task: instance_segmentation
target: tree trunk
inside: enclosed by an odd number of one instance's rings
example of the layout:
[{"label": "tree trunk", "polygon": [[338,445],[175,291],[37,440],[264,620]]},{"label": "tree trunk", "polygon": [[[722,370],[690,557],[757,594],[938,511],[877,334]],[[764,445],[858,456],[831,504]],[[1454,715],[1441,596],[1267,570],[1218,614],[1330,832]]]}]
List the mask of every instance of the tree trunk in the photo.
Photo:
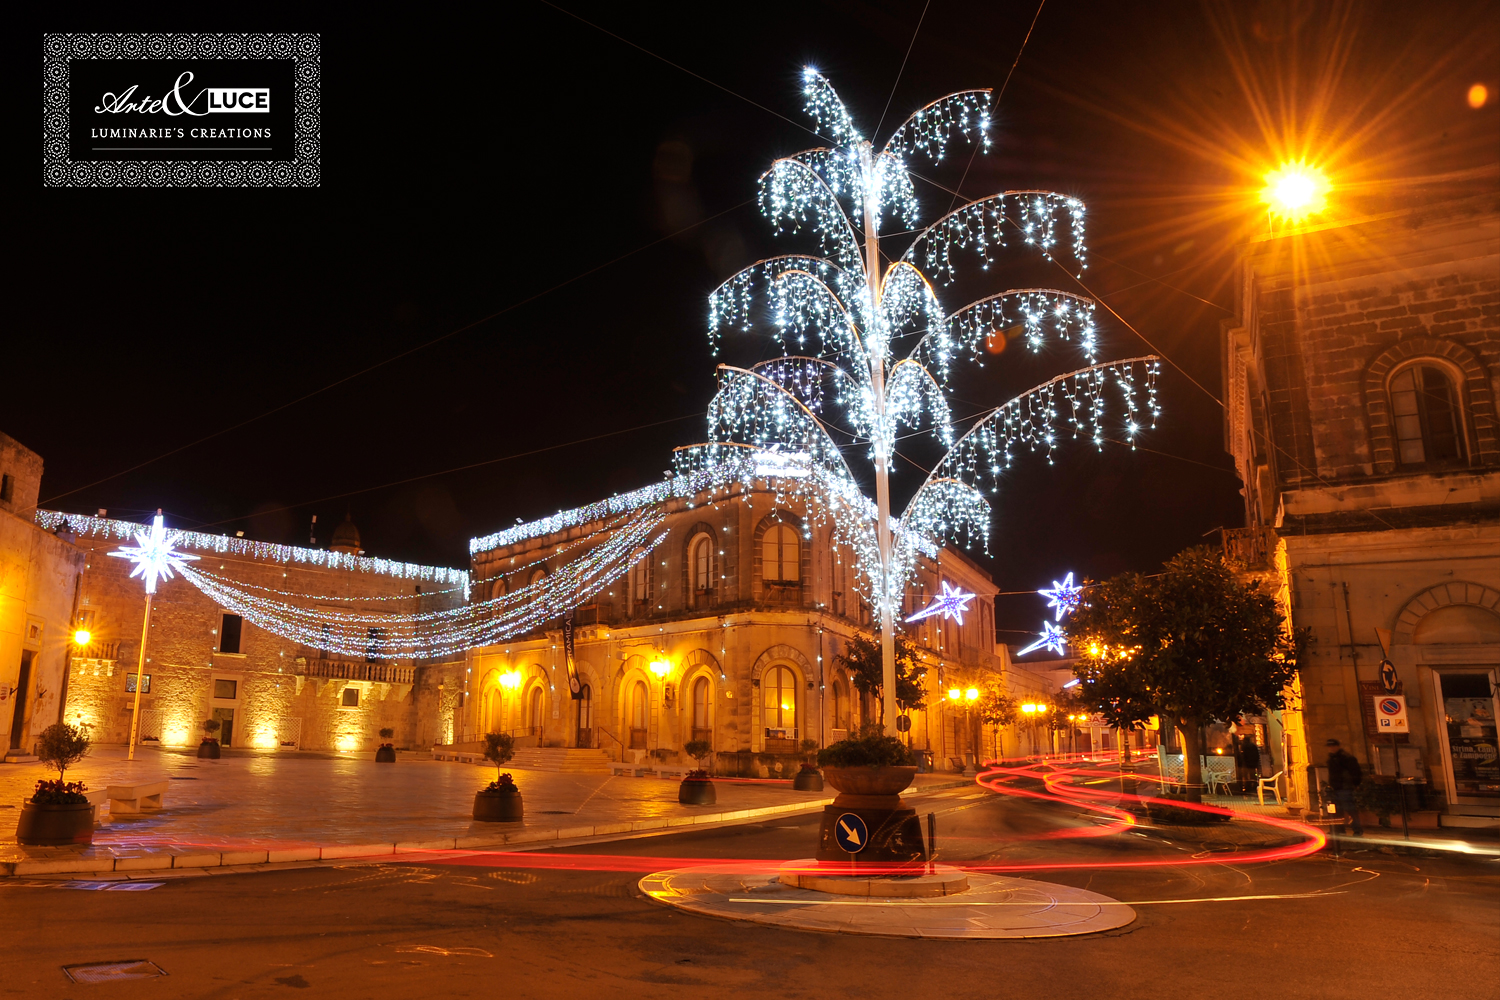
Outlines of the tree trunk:
[{"label": "tree trunk", "polygon": [[1202,769],[1201,756],[1200,721],[1197,717],[1185,717],[1178,720],[1178,729],[1181,736],[1184,754],[1184,780],[1187,786],[1189,801],[1202,802]]}]

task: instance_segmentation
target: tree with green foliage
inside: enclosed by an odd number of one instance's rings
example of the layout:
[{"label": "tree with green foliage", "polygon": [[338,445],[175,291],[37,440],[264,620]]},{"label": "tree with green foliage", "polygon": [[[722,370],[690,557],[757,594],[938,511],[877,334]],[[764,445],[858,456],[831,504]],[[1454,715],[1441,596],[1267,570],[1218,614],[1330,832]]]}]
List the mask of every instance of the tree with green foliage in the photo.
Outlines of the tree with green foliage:
[{"label": "tree with green foliage", "polygon": [[[1014,725],[1019,717],[1019,704],[1016,699],[1004,694],[998,685],[991,685],[983,690],[973,713],[981,724],[997,728]],[[992,744],[992,752],[996,757],[1000,756],[998,746]]]},{"label": "tree with green foliage", "polygon": [[1088,588],[1086,602],[1066,621],[1067,640],[1080,657],[1075,669],[1079,702],[1124,730],[1156,716],[1180,730],[1185,758],[1185,780],[1193,790],[1202,783],[1200,727],[1211,720],[1231,721],[1244,714],[1258,714],[1283,707],[1283,691],[1294,675],[1306,634],[1289,636],[1273,596],[1258,585],[1237,579],[1217,550],[1201,547],[1186,550],[1164,564],[1162,573],[1151,576],[1127,573]]},{"label": "tree with green foliage", "polygon": [[[873,638],[857,635],[849,640],[845,652],[839,654],[834,661],[849,671],[853,685],[863,694],[874,696],[883,707],[879,717],[884,717],[883,667],[880,641],[878,632]],[[927,668],[919,663],[917,648],[899,631],[896,635],[896,677],[897,705],[903,712],[926,707],[926,693],[920,684]]]},{"label": "tree with green foliage", "polygon": [[514,739],[510,734],[502,733],[487,733],[485,737],[485,747],[483,755],[485,759],[491,761],[497,768],[497,776],[500,772],[500,768],[514,757]]},{"label": "tree with green foliage", "polygon": [[44,729],[38,737],[35,746],[36,755],[41,762],[59,771],[59,781],[63,780],[66,769],[84,758],[90,749],[91,743],[86,726],[64,723],[56,723]]}]

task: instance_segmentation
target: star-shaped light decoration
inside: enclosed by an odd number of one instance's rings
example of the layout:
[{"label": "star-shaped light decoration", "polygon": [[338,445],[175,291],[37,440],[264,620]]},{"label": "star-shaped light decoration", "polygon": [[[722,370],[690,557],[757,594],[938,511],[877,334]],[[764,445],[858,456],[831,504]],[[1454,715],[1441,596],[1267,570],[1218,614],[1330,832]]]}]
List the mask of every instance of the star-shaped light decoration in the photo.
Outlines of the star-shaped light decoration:
[{"label": "star-shaped light decoration", "polygon": [[1042,625],[1042,631],[1038,633],[1039,637],[1038,641],[1018,651],[1017,655],[1024,655],[1041,648],[1046,648],[1055,652],[1060,655],[1064,655],[1067,642],[1065,633],[1051,622],[1043,620]]},{"label": "star-shaped light decoration", "polygon": [[1049,599],[1048,607],[1056,609],[1055,621],[1061,621],[1064,616],[1075,610],[1080,605],[1083,587],[1073,583],[1073,573],[1069,572],[1061,583],[1055,580],[1051,589],[1040,589],[1037,593]]},{"label": "star-shaped light decoration", "polygon": [[131,560],[135,565],[130,574],[131,578],[143,576],[147,594],[154,594],[158,578],[166,581],[172,577],[174,569],[181,571],[186,560],[198,560],[200,557],[175,551],[173,545],[176,535],[169,536],[164,527],[163,516],[159,510],[148,533],[136,532],[137,545],[112,551],[107,555]]},{"label": "star-shaped light decoration", "polygon": [[974,599],[975,595],[950,586],[947,581],[941,581],[941,594],[935,595],[929,606],[906,619],[908,623],[936,615],[955,619],[959,625],[963,624],[962,614],[969,610],[967,606],[968,602]]}]

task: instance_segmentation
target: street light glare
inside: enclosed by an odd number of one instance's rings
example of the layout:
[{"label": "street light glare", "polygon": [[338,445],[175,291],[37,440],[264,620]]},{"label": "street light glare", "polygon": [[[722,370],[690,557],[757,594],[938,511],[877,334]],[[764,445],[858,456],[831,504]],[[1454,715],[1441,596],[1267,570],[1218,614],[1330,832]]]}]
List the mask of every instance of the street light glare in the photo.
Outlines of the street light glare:
[{"label": "street light glare", "polygon": [[1467,95],[1467,99],[1469,107],[1476,110],[1483,107],[1487,103],[1489,95],[1488,89],[1483,83],[1475,83],[1469,89]]},{"label": "street light glare", "polygon": [[1290,220],[1296,221],[1323,210],[1325,206],[1328,183],[1322,172],[1302,161],[1287,164],[1265,175],[1266,186],[1262,190],[1262,199],[1273,213]]},{"label": "street light glare", "polygon": [[91,633],[85,629],[80,629],[74,632],[73,640],[76,645],[80,647],[87,646],[91,640]]}]

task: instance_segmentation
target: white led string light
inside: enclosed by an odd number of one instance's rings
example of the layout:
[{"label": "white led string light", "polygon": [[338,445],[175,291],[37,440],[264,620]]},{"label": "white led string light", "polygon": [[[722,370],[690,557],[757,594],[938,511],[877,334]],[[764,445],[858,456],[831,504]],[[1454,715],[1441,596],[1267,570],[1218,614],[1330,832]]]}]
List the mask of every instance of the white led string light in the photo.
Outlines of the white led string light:
[{"label": "white led string light", "polygon": [[422,613],[387,613],[355,609],[307,607],[255,594],[220,576],[186,568],[178,570],[188,580],[223,607],[266,630],[309,647],[344,656],[376,656],[383,659],[441,657],[530,632],[543,622],[558,618],[627,573],[631,567],[659,544],[664,536],[656,533],[665,516],[659,508],[639,511],[617,527],[600,529],[609,536],[585,553],[565,563],[529,585],[489,599]]},{"label": "white led string light", "polygon": [[[1093,301],[1055,289],[1012,289],[946,312],[927,275],[952,283],[960,255],[973,254],[986,269],[1008,238],[1080,274],[1085,267],[1084,204],[1076,198],[1048,191],[1008,191],[961,206],[918,232],[901,258],[881,273],[879,237],[883,220],[916,230],[918,205],[906,160],[917,155],[938,162],[958,138],[989,149],[990,92],[966,91],[937,100],[910,117],[879,150],[859,133],[847,109],[825,77],[809,67],[804,74],[805,108],[834,146],[777,159],[760,179],[758,202],[778,233],[805,233],[817,244],[818,254],[794,253],[756,262],[728,280],[709,297],[709,337],[716,351],[726,329],[751,330],[761,308],[785,357],[746,369],[720,366],[720,388],[709,408],[710,445],[678,451],[678,471],[708,472],[730,444],[772,455],[785,474],[782,489],[811,501],[835,526],[839,541],[854,549],[860,588],[880,610],[884,681],[894,685],[894,613],[918,557],[949,541],[987,540],[991,511],[981,486],[992,492],[1020,448],[1050,454],[1064,435],[1103,444],[1108,389],[1120,397],[1122,432],[1128,441],[1157,415],[1154,356],[1097,364]],[[955,442],[945,389],[955,357],[978,361],[990,338],[1020,325],[1033,352],[1051,336],[1077,345],[1089,367],[1053,379],[985,414]],[[890,519],[888,480],[898,434],[928,428],[949,450],[898,518]],[[876,504],[869,502],[823,421],[829,403],[838,406],[844,426],[869,445],[865,457],[874,468]],[[920,337],[902,358],[892,347],[915,333]],[[886,729],[894,728],[894,701],[886,704]]]},{"label": "white led string light", "polygon": [[[470,575],[464,570],[407,563],[323,550],[261,542],[230,536],[177,530],[172,532],[175,543],[188,549],[244,557],[294,566],[298,564],[384,575],[424,582],[454,585],[454,589],[467,589]],[[78,535],[111,539],[132,539],[142,526],[128,521],[48,510],[37,510],[35,522],[51,532],[61,527]]]}]

